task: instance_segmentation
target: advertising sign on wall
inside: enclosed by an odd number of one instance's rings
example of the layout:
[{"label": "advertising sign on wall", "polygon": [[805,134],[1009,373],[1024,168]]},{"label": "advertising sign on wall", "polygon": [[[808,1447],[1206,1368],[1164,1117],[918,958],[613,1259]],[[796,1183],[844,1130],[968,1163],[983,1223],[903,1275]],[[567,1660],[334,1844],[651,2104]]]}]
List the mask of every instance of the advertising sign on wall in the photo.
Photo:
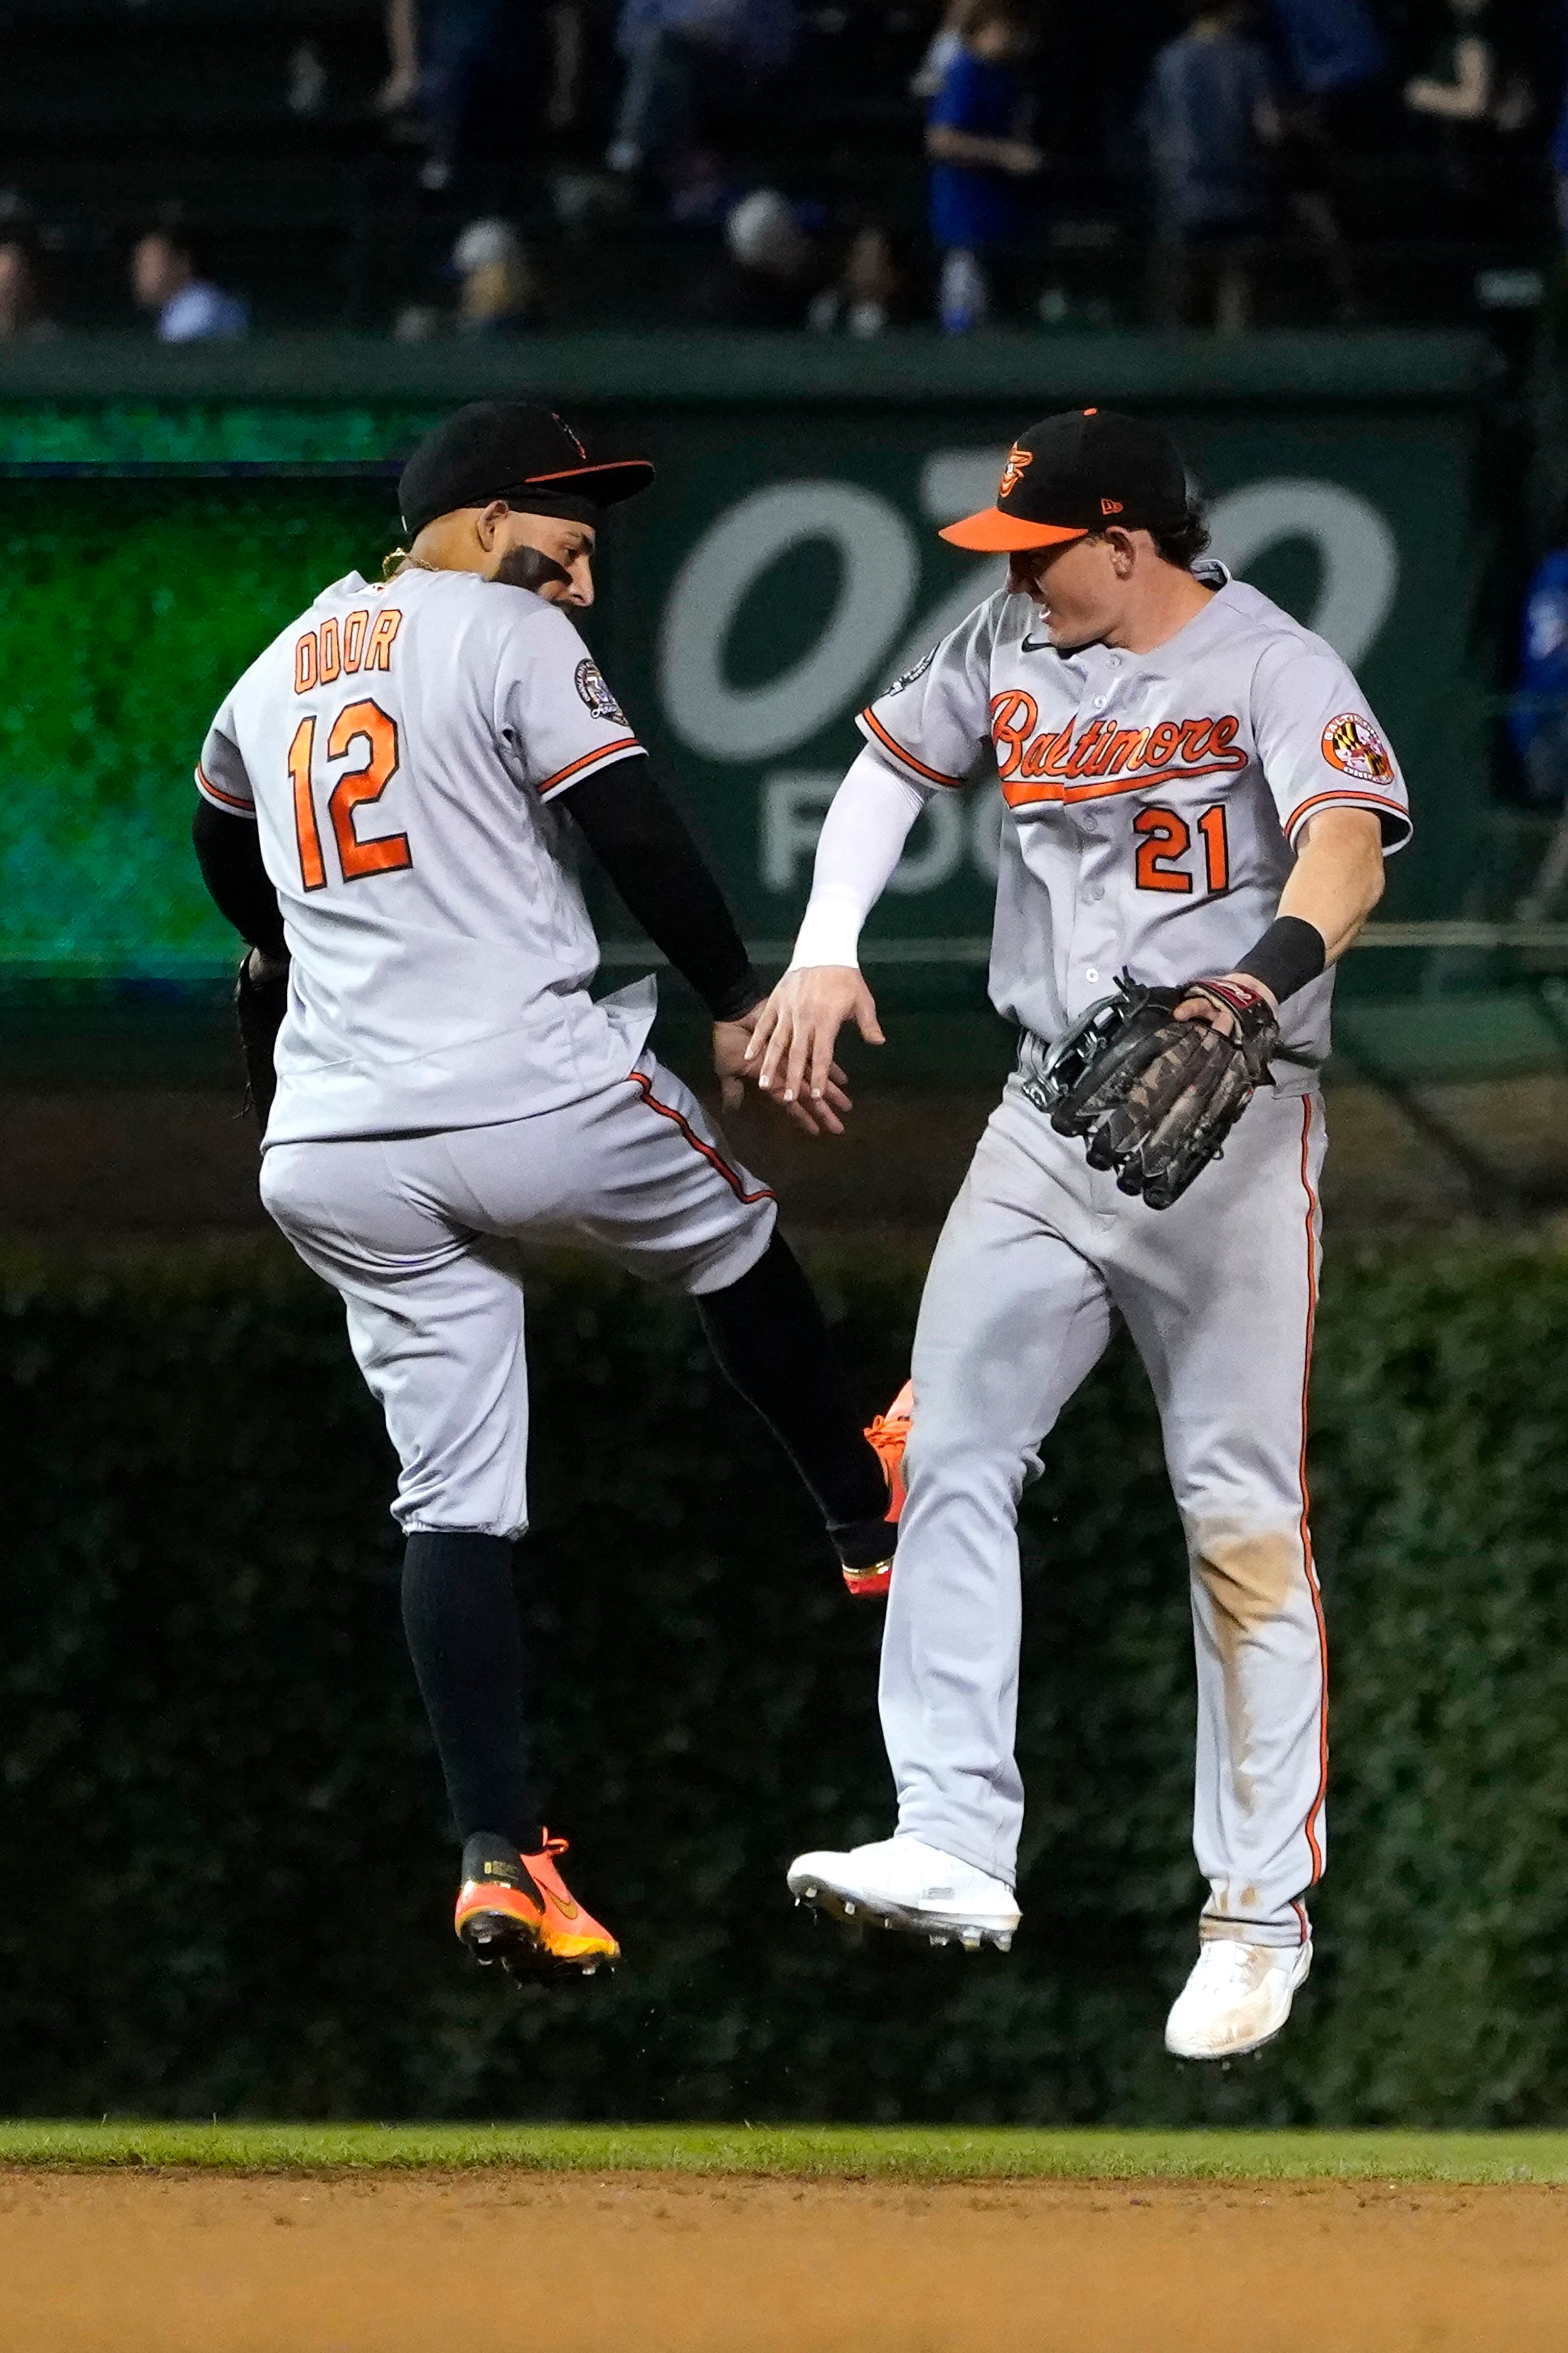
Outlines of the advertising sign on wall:
[{"label": "advertising sign on wall", "polygon": [[[601,420],[617,448],[645,448],[660,467],[654,491],[605,530],[602,602],[584,628],[616,692],[715,854],[748,931],[763,948],[788,941],[804,902],[820,817],[858,744],[854,713],[1000,584],[999,565],[946,546],[939,525],[994,497],[1003,451],[1026,416],[994,405],[721,406],[669,401]],[[0,486],[0,964],[36,974],[195,974],[224,965],[232,943],[199,890],[188,848],[192,764],[209,717],[239,670],[323,585],[353,565],[373,573],[397,534],[391,474],[219,477],[174,467],[153,480],[16,479]],[[1301,404],[1172,414],[1194,480],[1210,499],[1215,553],[1319,630],[1356,667],[1405,761],[1417,812],[1416,845],[1397,862],[1387,913],[1461,913],[1484,806],[1482,700],[1468,655],[1468,418],[1462,406]],[[917,827],[872,930],[884,953],[935,965],[973,963],[984,950],[1002,807],[994,784],[981,776],[966,797],[941,796]],[[626,918],[605,909],[606,935],[625,934]],[[414,422],[402,417],[387,441],[405,447]]]}]

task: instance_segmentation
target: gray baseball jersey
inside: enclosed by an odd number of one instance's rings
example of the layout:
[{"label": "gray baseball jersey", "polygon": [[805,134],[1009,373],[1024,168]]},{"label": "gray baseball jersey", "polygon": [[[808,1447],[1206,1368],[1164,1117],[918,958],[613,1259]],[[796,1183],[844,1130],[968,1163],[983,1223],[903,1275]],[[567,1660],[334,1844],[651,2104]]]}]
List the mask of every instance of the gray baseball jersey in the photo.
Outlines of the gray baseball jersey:
[{"label": "gray baseball jersey", "polygon": [[278,892],[292,960],[289,1009],[277,1046],[278,1091],[266,1143],[405,1133],[512,1119],[572,1101],[628,1071],[647,1035],[651,1008],[597,1004],[587,994],[599,955],[554,802],[577,782],[640,746],[566,613],[536,595],[463,573],[407,569],[383,587],[352,574],[328,588],[247,670],[216,717],[200,756],[197,788],[218,807],[258,820],[264,865]]},{"label": "gray baseball jersey", "polygon": [[[1166,986],[1231,968],[1274,917],[1302,825],[1330,806],[1365,807],[1380,818],[1390,850],[1410,834],[1405,783],[1357,682],[1331,648],[1216,564],[1198,568],[1217,593],[1176,637],[1140,656],[1098,645],[1065,655],[1051,649],[1029,596],[1002,591],[983,605],[861,715],[862,732],[901,773],[924,788],[961,788],[989,742],[1012,822],[1004,826],[991,971],[991,993],[999,1010],[1041,1039],[1054,1040],[1129,967],[1139,980]],[[1331,971],[1288,1002],[1284,1042],[1290,1052],[1320,1062],[1328,1053]],[[1287,1062],[1277,1075],[1287,1090],[1307,1083]]]}]

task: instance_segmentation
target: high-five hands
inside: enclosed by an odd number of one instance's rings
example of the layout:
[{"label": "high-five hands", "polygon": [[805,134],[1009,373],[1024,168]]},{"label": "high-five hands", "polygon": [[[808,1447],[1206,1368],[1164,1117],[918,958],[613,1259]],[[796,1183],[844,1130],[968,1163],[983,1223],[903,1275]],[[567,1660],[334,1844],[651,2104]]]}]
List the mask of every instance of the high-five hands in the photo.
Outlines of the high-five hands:
[{"label": "high-five hands", "polygon": [[[713,1024],[713,1063],[721,1082],[721,1102],[726,1113],[742,1107],[746,1082],[759,1083],[752,1043],[755,1028],[766,1013],[766,1003],[761,1003],[749,1013],[732,1021]],[[807,1102],[773,1095],[777,1107],[805,1134],[843,1134],[842,1116],[853,1108],[844,1071],[830,1060],[821,1096]]]},{"label": "high-five hands", "polygon": [[873,997],[859,970],[856,966],[818,965],[786,973],[755,1018],[745,1050],[744,1062],[760,1088],[791,1114],[810,1121],[816,1133],[843,1134],[841,1113],[850,1110],[844,1073],[832,1059],[838,1035],[846,1021],[853,1020],[866,1042],[879,1045],[885,1042]]}]

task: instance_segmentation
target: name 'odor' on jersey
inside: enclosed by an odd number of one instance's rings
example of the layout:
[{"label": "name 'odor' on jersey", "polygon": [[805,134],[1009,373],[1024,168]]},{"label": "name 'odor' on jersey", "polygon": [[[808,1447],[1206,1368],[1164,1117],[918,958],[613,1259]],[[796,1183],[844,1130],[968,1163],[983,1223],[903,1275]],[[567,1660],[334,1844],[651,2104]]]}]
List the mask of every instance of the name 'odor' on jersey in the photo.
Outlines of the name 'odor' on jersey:
[{"label": "name 'odor' on jersey", "polygon": [[217,713],[202,751],[197,786],[217,807],[258,821],[263,862],[279,895],[292,957],[289,1007],[276,1052],[279,1087],[266,1136],[269,1144],[480,1124],[546,1110],[626,1074],[652,1012],[624,1013],[587,994],[599,955],[554,800],[587,776],[640,746],[566,614],[530,591],[465,574],[408,569],[384,588],[352,574],[332,586],[251,665]]},{"label": "name 'odor' on jersey", "polygon": [[[1123,966],[1143,982],[1169,986],[1230,968],[1274,918],[1302,828],[1321,808],[1364,807],[1380,818],[1386,853],[1404,846],[1411,832],[1404,778],[1353,676],[1332,649],[1256,590],[1207,563],[1197,573],[1217,593],[1172,639],[1142,656],[1100,645],[1064,654],[1048,646],[1032,598],[1002,591],[987,601],[861,715],[862,732],[888,762],[927,791],[963,788],[987,744],[994,752],[1005,807],[991,968],[991,997],[1001,1012],[1049,1042],[1110,989]],[[1328,1053],[1332,970],[1289,1002],[1283,1025],[1287,1050],[1319,1061]],[[1311,1082],[1285,1064],[1275,1075],[1288,1090]]]}]

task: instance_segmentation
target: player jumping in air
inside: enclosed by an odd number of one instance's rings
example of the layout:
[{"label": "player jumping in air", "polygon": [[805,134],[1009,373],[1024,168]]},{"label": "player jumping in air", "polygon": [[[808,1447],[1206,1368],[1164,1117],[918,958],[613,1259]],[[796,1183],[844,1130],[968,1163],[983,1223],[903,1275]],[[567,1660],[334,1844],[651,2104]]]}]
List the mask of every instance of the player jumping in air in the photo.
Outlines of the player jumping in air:
[{"label": "player jumping in air", "polygon": [[1194,1849],[1208,1886],[1197,1961],[1169,2017],[1166,2043],[1179,2056],[1224,2059],[1258,2048],[1282,2027],[1311,1959],[1305,1895],[1324,1864],[1325,1643],[1304,1483],[1307,1388],[1320,1257],[1318,1182],[1325,1139],[1317,1070],[1327,1051],[1333,965],[1382,893],[1384,856],[1410,836],[1405,785],[1355,681],[1331,648],[1201,554],[1207,541],[1176,449],[1151,425],[1089,409],[1048,418],[1011,450],[994,505],[942,533],[958,546],[1007,554],[1009,581],[863,714],[867,742],[827,815],[795,962],[752,1034],[763,1083],[793,1102],[817,1102],[842,1023],[875,1032],[875,1009],[858,967],[858,935],[924,804],[963,786],[989,744],[1006,805],[991,970],[993,1001],[1021,1030],[1019,1060],[945,1226],[928,1276],[914,1347],[906,1494],[881,1659],[880,1715],[900,1802],[897,1834],[886,1842],[796,1859],[791,1888],[836,1913],[967,1944],[1011,1944],[1023,1790],[1014,1755],[1020,1619],[1016,1507],[1045,1437],[1123,1319],[1151,1376],[1189,1552],[1199,1689]]},{"label": "player jumping in air", "polygon": [[[211,896],[248,943],[238,1001],[264,1136],[263,1203],[305,1261],[342,1294],[354,1356],[383,1409],[402,1470],[394,1511],[406,1534],[403,1618],[464,1850],[456,1927],[481,1959],[591,1970],[617,1954],[615,1939],[568,1895],[540,1814],[524,1719],[512,1546],[526,1525],[527,1386],[521,1286],[499,1240],[587,1241],[635,1273],[690,1293],[720,1366],[775,1432],[821,1508],[851,1588],[884,1584],[893,1544],[887,1476],[852,1414],[816,1301],[776,1226],[773,1195],[733,1159],[696,1099],[648,1050],[654,982],[592,998],[598,950],[573,867],[573,836],[588,843],[637,920],[708,1005],[725,1103],[739,1101],[748,1033],[764,996],[721,893],[569,616],[593,603],[592,562],[602,513],[652,480],[646,460],[597,463],[548,410],[481,403],[455,415],[416,450],[398,486],[409,553],[384,584],[339,580],[257,659],[218,712],[200,757],[195,843]],[[847,1102],[837,1072],[798,1114],[811,1132],[837,1132]]]}]

